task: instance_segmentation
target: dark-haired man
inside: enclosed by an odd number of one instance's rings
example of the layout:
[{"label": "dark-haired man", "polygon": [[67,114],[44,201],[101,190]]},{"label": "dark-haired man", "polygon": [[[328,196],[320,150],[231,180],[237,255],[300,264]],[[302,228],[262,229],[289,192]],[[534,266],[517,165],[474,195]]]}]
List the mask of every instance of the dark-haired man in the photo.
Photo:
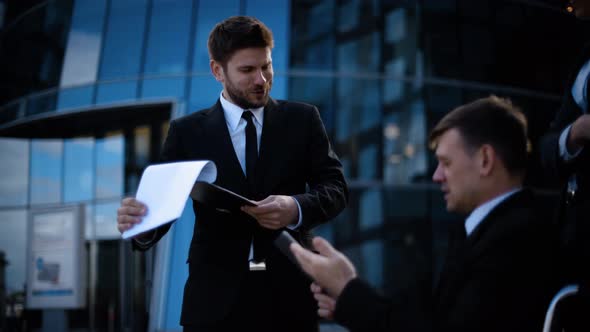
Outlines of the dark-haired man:
[{"label": "dark-haired man", "polygon": [[[310,282],[271,243],[276,233],[286,229],[305,246],[312,228],[336,216],[345,206],[348,194],[340,163],[331,147],[317,109],[313,105],[275,100],[269,97],[273,76],[271,52],[274,43],[271,31],[261,22],[253,17],[235,16],[219,22],[210,33],[208,44],[212,74],[224,86],[218,102],[212,107],[172,121],[163,149],[162,161],[213,160],[218,168],[217,184],[259,202],[257,207],[243,207],[241,212],[228,213],[194,201],[193,205],[197,218],[188,257],[189,276],[185,288],[181,319],[185,331],[318,331],[315,300],[308,291]],[[132,198],[126,198],[118,212],[118,225],[121,232],[140,221],[147,207]],[[167,225],[135,239],[135,247],[144,250],[149,248],[163,236],[171,225]]]},{"label": "dark-haired man", "polygon": [[[354,267],[347,258],[321,238],[314,238],[313,245],[320,254],[315,254],[295,244],[290,247],[304,270],[316,281],[312,288],[318,302],[320,315],[334,320],[355,331],[541,331],[544,315],[554,290],[553,270],[554,252],[551,223],[541,209],[536,209],[534,193],[521,187],[527,158],[527,142],[526,123],[523,114],[505,100],[491,96],[457,108],[445,116],[432,131],[431,142],[435,146],[438,165],[432,179],[440,185],[445,197],[447,209],[469,216],[454,231],[447,258],[430,304],[403,301],[404,293],[392,299],[383,298],[357,276]],[[428,318],[418,321],[408,321],[412,317],[416,317],[416,312]]]}]

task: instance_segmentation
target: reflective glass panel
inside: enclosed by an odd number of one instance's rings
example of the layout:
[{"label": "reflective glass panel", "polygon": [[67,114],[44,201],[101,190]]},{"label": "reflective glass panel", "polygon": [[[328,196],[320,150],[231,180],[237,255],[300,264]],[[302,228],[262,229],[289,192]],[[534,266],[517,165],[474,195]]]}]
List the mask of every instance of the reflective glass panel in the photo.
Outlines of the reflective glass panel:
[{"label": "reflective glass panel", "polygon": [[95,198],[107,198],[120,197],[123,195],[124,157],[124,139],[121,133],[96,140],[96,187]]},{"label": "reflective glass panel", "polygon": [[60,203],[62,198],[62,194],[63,148],[63,142],[60,140],[40,140],[33,140],[31,144],[31,204]]},{"label": "reflective glass panel", "polygon": [[65,172],[64,179],[64,202],[72,202],[88,200],[93,199],[93,181],[94,139],[90,138],[78,138],[64,141],[64,168]]},{"label": "reflective glass panel", "polygon": [[110,9],[101,60],[101,64],[99,76],[100,80],[109,79],[135,77],[139,74],[141,54],[143,46],[147,7],[147,0],[127,0],[125,1],[111,1],[110,5]]},{"label": "reflective glass panel", "polygon": [[28,197],[29,163],[29,140],[2,138],[0,140],[0,160],[3,160],[0,164],[0,206],[13,206],[26,205]]},{"label": "reflective glass panel", "polygon": [[114,202],[96,204],[94,208],[95,224],[95,239],[119,239],[121,235],[117,228],[117,209],[119,206],[119,201]]},{"label": "reflective glass panel", "polygon": [[101,45],[101,38],[103,27],[106,4],[106,0],[76,0],[74,6],[70,31],[66,48],[60,86],[68,86],[77,84],[92,83],[96,78]]},{"label": "reflective glass panel", "polygon": [[7,295],[17,291],[24,291],[24,287],[26,280],[26,264],[27,242],[27,210],[0,210],[0,245],[0,251],[5,252],[5,258],[8,262],[5,271],[5,283]]},{"label": "reflective glass panel", "polygon": [[145,74],[160,74],[183,73],[187,71],[187,65],[191,15],[193,11],[193,1],[161,0],[154,0],[152,8],[145,67]]}]

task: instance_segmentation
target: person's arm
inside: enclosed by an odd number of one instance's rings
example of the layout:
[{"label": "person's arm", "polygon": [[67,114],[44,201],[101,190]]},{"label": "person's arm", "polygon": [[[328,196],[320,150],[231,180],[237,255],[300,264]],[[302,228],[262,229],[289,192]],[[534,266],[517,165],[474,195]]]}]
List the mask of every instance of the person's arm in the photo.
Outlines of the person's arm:
[{"label": "person's arm", "polygon": [[348,200],[348,188],[343,174],[342,165],[332,148],[317,108],[313,107],[311,112],[306,112],[310,126],[310,133],[307,143],[307,152],[309,163],[307,178],[307,182],[309,186],[309,190],[305,193],[293,196],[300,205],[302,217],[302,227],[310,229],[333,218],[344,209]]},{"label": "person's arm", "polygon": [[[129,196],[123,200],[121,205],[117,212],[118,216],[117,220],[118,224],[118,228],[121,233],[133,226],[135,224],[140,223],[148,208],[140,202]],[[170,229],[171,223],[167,223],[154,230],[135,236],[132,240],[132,246],[133,250],[145,251],[149,249],[159,241],[167,232]],[[165,141],[160,159],[161,163],[175,160],[178,157],[180,140],[176,126],[176,121],[171,121],[167,137]]]},{"label": "person's arm", "polygon": [[428,320],[423,318],[423,312],[416,307],[417,299],[410,299],[404,294],[400,294],[394,299],[387,299],[380,295],[369,285],[357,277],[355,268],[348,258],[334,248],[326,241],[318,236],[312,242],[319,255],[303,248],[297,243],[291,244],[290,248],[301,267],[314,281],[312,285],[312,291],[318,303],[318,314],[326,319],[333,316],[336,321],[352,331],[421,331]]},{"label": "person's arm", "polygon": [[348,189],[344,177],[341,164],[331,147],[317,108],[313,107],[305,112],[300,112],[302,116],[306,116],[308,134],[304,136],[305,140],[301,142],[307,146],[306,158],[308,163],[306,178],[309,188],[308,192],[292,196],[278,195],[272,195],[259,202],[257,207],[247,206],[242,207],[242,211],[247,213],[257,220],[260,225],[266,228],[275,230],[286,227],[292,230],[296,230],[302,227],[310,229],[335,217],[346,205],[348,198]]}]

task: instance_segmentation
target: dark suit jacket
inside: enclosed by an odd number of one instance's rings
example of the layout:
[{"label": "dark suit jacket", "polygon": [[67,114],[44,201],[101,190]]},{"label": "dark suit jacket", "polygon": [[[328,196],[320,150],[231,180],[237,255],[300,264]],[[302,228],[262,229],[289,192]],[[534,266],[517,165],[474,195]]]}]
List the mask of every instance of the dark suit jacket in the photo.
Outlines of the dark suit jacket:
[{"label": "dark suit jacket", "polygon": [[[554,276],[555,242],[552,224],[541,210],[535,211],[533,194],[526,189],[513,195],[493,209],[467,239],[453,241],[431,303],[427,304],[385,299],[357,278],[346,286],[337,303],[335,314],[336,320],[354,331],[541,331],[545,312],[556,287]],[[415,317],[424,317],[414,321]]]},{"label": "dark suit jacket", "polygon": [[[258,159],[256,166],[254,189],[249,187],[234,150],[221,105],[219,101],[212,107],[172,121],[163,149],[162,162],[189,160],[211,160],[215,162],[218,172],[216,184],[254,200],[259,200],[271,195],[290,195],[296,198],[301,207],[302,225],[295,231],[289,232],[306,246],[312,228],[336,216],[346,205],[348,193],[340,162],[331,147],[317,109],[311,105],[270,99],[264,111],[264,120]],[[316,304],[309,290],[309,282],[297,268],[270,243],[277,231],[264,230],[252,218],[241,212],[233,213],[221,212],[193,200],[196,221],[188,256],[189,275],[185,288],[181,320],[182,325],[213,324],[223,319],[231,309],[248,269],[248,257],[253,236],[256,245],[266,249],[267,272],[272,284],[268,286],[279,303],[272,303],[277,308],[281,308],[289,319],[317,321]],[[158,230],[154,243],[166,233],[171,224],[167,224]]]}]

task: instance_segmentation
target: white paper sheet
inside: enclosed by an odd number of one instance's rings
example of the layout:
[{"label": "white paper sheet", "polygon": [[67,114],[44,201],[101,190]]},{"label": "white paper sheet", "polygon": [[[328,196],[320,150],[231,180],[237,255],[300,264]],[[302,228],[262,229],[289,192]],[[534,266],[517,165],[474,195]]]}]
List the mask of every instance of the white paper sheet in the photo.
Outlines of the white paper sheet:
[{"label": "white paper sheet", "polygon": [[153,165],[146,168],[143,173],[137,190],[136,199],[142,202],[146,205],[148,210],[141,223],[137,224],[127,231],[123,232],[122,237],[126,239],[155,228],[161,225],[174,220],[180,217],[194,184],[197,180],[211,183],[216,180],[217,172],[215,164],[211,161],[199,161],[181,162]]}]

